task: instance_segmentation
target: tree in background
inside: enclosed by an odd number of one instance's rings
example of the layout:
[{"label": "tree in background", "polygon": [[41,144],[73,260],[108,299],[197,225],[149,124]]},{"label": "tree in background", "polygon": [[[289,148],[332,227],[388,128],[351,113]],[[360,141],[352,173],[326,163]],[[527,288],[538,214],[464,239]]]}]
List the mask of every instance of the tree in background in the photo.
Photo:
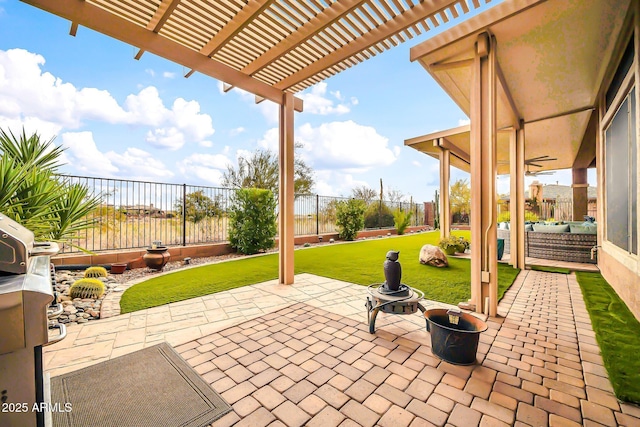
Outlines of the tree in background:
[{"label": "tree in background", "polygon": [[[218,196],[214,201],[201,190],[196,191],[186,195],[185,216],[187,220],[197,224],[204,219],[219,216],[223,213],[222,202]],[[179,215],[181,215],[183,208],[183,202],[181,198],[175,203],[175,208]]]},{"label": "tree in background", "polygon": [[406,198],[405,194],[401,191],[397,189],[391,188],[390,187],[387,191],[387,200],[393,204],[396,204],[402,202]]},{"label": "tree in background", "polygon": [[362,200],[368,205],[376,198],[377,194],[373,189],[365,185],[360,185],[352,189],[352,198]]},{"label": "tree in background", "polygon": [[[278,194],[279,182],[279,170],[278,155],[268,150],[258,149],[246,157],[240,157],[238,160],[238,168],[228,164],[227,171],[223,173],[222,186],[237,189],[242,188],[259,188],[271,190],[275,196]],[[311,167],[307,165],[300,156],[294,155],[294,190],[295,194],[310,194],[314,184],[313,171]],[[302,144],[296,142],[295,149],[301,148]]]},{"label": "tree in background", "polygon": [[99,197],[90,195],[88,187],[78,183],[71,183],[55,175],[60,164],[59,159],[64,149],[53,145],[54,139],[43,141],[37,133],[27,136],[24,129],[17,137],[10,131],[6,132],[0,128],[0,211],[33,232],[37,240],[49,240],[72,245],[71,240],[77,238],[80,231],[94,227],[95,220],[88,217],[101,203]]},{"label": "tree in background", "polygon": [[452,214],[456,214],[461,218],[467,217],[470,212],[471,191],[469,183],[466,179],[458,179],[450,186],[450,205]]}]

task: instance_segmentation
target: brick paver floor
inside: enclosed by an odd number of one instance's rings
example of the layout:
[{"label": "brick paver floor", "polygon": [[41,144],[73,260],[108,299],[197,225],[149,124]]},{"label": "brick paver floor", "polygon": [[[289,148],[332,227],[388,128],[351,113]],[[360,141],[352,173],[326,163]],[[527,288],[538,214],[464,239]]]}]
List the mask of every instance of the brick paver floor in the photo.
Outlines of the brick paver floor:
[{"label": "brick paver floor", "polygon": [[501,317],[487,320],[490,327],[482,336],[476,366],[456,366],[440,360],[431,353],[429,336],[417,316],[381,315],[376,333],[370,334],[363,314],[342,315],[307,303],[297,303],[260,317],[180,345],[176,348],[233,408],[232,412],[213,423],[213,427],[234,426],[459,426],[640,426],[640,410],[637,406],[620,403],[613,394],[575,276],[532,271],[524,271],[500,304]]},{"label": "brick paver floor", "polygon": [[[379,313],[375,334],[368,334],[365,287],[307,274],[297,275],[293,286],[284,286],[272,281],[70,327],[67,338],[44,349],[45,367],[52,377],[165,341],[173,345],[204,379],[230,403],[234,410],[215,422],[213,427],[230,426],[461,426],[640,426],[640,407],[619,402],[613,394],[575,276],[524,270],[499,305],[499,317],[488,319],[489,329],[481,335],[476,366],[455,366],[433,356],[424,319],[419,313],[403,316]],[[427,309],[444,305],[426,300]]]}]

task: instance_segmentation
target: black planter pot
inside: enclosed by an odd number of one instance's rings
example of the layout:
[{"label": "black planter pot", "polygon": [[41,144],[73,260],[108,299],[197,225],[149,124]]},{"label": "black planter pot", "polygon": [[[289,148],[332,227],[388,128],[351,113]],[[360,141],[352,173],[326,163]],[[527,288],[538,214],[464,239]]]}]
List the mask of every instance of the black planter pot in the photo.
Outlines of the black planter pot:
[{"label": "black planter pot", "polygon": [[486,323],[472,315],[465,313],[460,317],[458,325],[453,324],[449,321],[449,317],[446,309],[432,309],[426,311],[424,314],[427,321],[427,329],[430,333],[432,345],[432,353],[438,357],[452,364],[465,365],[470,365],[475,363],[480,333],[486,331],[488,327]]}]

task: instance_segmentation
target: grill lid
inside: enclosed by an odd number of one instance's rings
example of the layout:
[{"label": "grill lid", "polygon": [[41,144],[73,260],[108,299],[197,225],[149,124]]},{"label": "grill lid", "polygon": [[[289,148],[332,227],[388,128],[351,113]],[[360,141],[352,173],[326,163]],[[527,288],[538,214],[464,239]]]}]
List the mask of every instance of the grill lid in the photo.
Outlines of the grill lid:
[{"label": "grill lid", "polygon": [[0,272],[6,272],[16,274],[23,274],[27,272],[29,256],[48,255],[54,255],[59,251],[58,244],[51,242],[35,242],[35,238],[33,232],[4,215],[0,214]]}]

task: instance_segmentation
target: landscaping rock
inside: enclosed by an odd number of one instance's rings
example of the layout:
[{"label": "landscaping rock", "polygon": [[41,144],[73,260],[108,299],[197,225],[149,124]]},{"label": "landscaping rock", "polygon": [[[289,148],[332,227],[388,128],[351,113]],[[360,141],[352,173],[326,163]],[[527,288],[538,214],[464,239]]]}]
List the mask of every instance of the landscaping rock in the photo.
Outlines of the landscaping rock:
[{"label": "landscaping rock", "polygon": [[446,256],[442,250],[437,246],[427,244],[422,247],[420,252],[419,259],[420,263],[437,267],[448,267],[448,260]]}]

